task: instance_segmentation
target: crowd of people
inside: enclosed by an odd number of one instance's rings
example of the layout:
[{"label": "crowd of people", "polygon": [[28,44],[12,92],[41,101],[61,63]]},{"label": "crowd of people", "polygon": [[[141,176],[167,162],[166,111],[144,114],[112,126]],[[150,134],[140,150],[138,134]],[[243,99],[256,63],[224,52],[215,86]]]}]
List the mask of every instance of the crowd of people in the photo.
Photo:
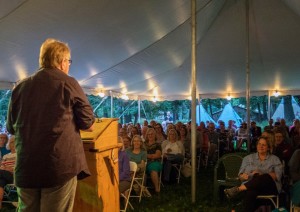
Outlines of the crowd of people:
[{"label": "crowd of people", "polygon": [[[284,176],[291,176],[293,185],[300,184],[300,164],[299,160],[300,152],[300,123],[297,118],[291,127],[287,127],[284,119],[274,122],[270,119],[268,125],[263,127],[257,126],[256,121],[251,121],[250,128],[247,128],[247,123],[243,123],[238,127],[231,119],[227,124],[227,128],[223,120],[216,124],[209,122],[206,123],[202,122],[197,126],[196,141],[197,154],[204,151],[208,154],[208,160],[210,164],[214,164],[223,154],[240,151],[248,152],[248,147],[251,153],[245,157],[240,168],[239,177],[242,183],[240,186],[225,190],[225,194],[230,198],[241,192],[246,193],[244,200],[249,211],[253,211],[257,206],[256,196],[263,194],[278,194],[281,190]],[[146,119],[142,125],[124,124],[119,124],[119,136],[123,139],[127,154],[130,161],[134,161],[138,163],[147,161],[146,173],[151,180],[155,192],[160,192],[159,181],[159,174],[162,173],[162,181],[166,183],[173,181],[176,176],[170,175],[173,164],[181,164],[184,159],[190,158],[191,152],[191,122],[185,124],[181,122],[174,123],[171,121],[164,127],[152,119],[149,124]],[[143,158],[137,157],[138,154],[146,154]],[[300,190],[293,189],[294,193]],[[249,137],[250,142],[247,142]]]}]

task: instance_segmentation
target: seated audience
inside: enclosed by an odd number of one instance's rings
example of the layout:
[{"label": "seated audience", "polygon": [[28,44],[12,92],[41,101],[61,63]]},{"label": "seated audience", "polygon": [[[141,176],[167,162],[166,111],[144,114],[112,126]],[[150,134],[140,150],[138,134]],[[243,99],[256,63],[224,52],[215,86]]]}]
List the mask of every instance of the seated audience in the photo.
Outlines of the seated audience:
[{"label": "seated audience", "polygon": [[135,135],[132,140],[132,145],[130,148],[126,149],[126,152],[129,158],[129,160],[134,162],[137,163],[138,169],[137,174],[138,172],[138,174],[143,172],[145,168],[145,163],[147,160],[147,152],[144,150],[142,141],[141,136],[137,135]]},{"label": "seated audience", "polygon": [[161,159],[162,151],[161,146],[160,144],[156,142],[156,132],[153,128],[149,128],[146,134],[145,146],[147,151],[147,164],[146,168],[147,174],[150,174],[151,180],[153,184],[156,193],[160,192],[159,180],[159,176],[158,173],[161,172],[162,168]]},{"label": "seated audience", "polygon": [[297,118],[296,120],[295,118],[293,126],[290,129],[290,135],[292,148],[295,149],[300,145],[300,122]]},{"label": "seated audience", "polygon": [[291,199],[293,204],[299,207],[300,205],[300,145],[298,148],[293,154],[289,162],[289,169],[290,177],[292,182],[291,195]]},{"label": "seated audience", "polygon": [[14,176],[13,178],[15,165],[16,160],[15,141],[15,140],[14,136],[11,136],[7,144],[11,152],[3,156],[1,163],[0,170],[0,210],[2,207],[2,202],[4,194],[4,187],[8,184],[12,184],[14,181]]},{"label": "seated audience", "polygon": [[[118,153],[118,157],[119,175],[119,192],[122,193],[123,193],[130,188],[131,181],[130,168],[129,159],[125,151],[125,149],[123,143],[123,140],[120,136],[119,138],[119,143],[121,143],[122,144],[119,149]],[[129,194],[125,194],[126,196]]]},{"label": "seated audience", "polygon": [[162,149],[164,159],[163,170],[164,181],[166,182],[170,182],[170,175],[172,167],[172,164],[181,164],[183,161],[185,153],[184,148],[182,142],[178,141],[178,137],[177,132],[175,129],[170,129],[168,135],[168,137],[164,145],[163,151]]},{"label": "seated audience", "polygon": [[0,150],[1,156],[0,154],[0,159],[4,157],[3,156],[9,153],[10,152],[7,148],[6,150],[6,145],[8,141],[8,135],[5,133],[0,133]]},{"label": "seated audience", "polygon": [[282,163],[278,157],[270,153],[271,144],[266,138],[260,137],[257,143],[257,153],[253,153],[245,157],[242,162],[238,175],[242,183],[240,186],[236,186],[232,188],[223,190],[228,198],[234,198],[238,193],[243,192],[245,193],[244,202],[244,209],[248,212],[254,212],[259,205],[259,200],[255,198],[259,195],[277,195],[281,190],[281,180],[283,172]]},{"label": "seated audience", "polygon": [[241,125],[241,127],[237,130],[236,135],[237,133],[237,150],[240,150],[242,146],[242,145],[245,141],[246,143],[248,138],[247,127],[247,123],[243,122]]},{"label": "seated audience", "polygon": [[215,154],[218,147],[219,133],[216,132],[215,128],[215,124],[213,123],[209,123],[208,129],[208,133],[207,133],[210,144],[209,153],[209,159],[211,162],[215,162],[217,161],[216,154]]},{"label": "seated audience", "polygon": [[279,157],[281,161],[284,161],[286,165],[286,170],[285,170],[286,172],[288,167],[287,165],[292,155],[293,151],[291,145],[287,142],[285,141],[284,136],[284,132],[280,130],[276,130],[278,131],[275,131],[275,147],[273,151],[273,154]]},{"label": "seated audience", "polygon": [[275,146],[275,135],[273,131],[271,130],[266,130],[262,133],[262,137],[265,137],[270,143],[271,144],[270,153],[273,153]]},{"label": "seated audience", "polygon": [[158,143],[162,143],[165,139],[166,140],[167,137],[163,130],[163,128],[161,124],[157,123],[154,128],[155,128],[157,141]]},{"label": "seated audience", "polygon": [[217,133],[219,134],[219,157],[220,157],[224,154],[226,149],[228,150],[229,149],[228,136],[228,132],[225,128],[225,123],[222,121],[220,121],[219,124],[219,129],[217,129]]},{"label": "seated audience", "polygon": [[273,119],[270,119],[268,123],[270,123],[268,125],[264,127],[264,131],[266,131],[271,130],[269,131],[273,130],[274,126],[273,125],[273,121],[274,123]]},{"label": "seated audience", "polygon": [[261,127],[257,126],[255,121],[252,121],[251,124],[250,131],[251,147],[251,151],[253,151],[254,152],[256,148],[256,143],[258,139],[262,134]]},{"label": "seated audience", "polygon": [[131,138],[129,136],[125,136],[123,137],[122,137],[124,148],[125,150],[131,147],[132,143],[131,145]]},{"label": "seated audience", "polygon": [[181,125],[179,131],[179,139],[177,140],[181,141],[184,147],[186,155],[190,156],[191,154],[191,141],[190,137],[191,138],[188,134],[188,131],[186,126],[185,125]]}]

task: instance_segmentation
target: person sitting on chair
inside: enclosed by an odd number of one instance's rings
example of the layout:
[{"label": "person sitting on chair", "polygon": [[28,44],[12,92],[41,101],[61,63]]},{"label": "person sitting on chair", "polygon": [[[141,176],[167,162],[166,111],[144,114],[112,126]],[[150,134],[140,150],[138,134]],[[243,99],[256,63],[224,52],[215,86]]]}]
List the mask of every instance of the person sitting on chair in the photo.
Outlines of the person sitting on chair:
[{"label": "person sitting on chair", "polygon": [[178,135],[176,130],[174,129],[170,129],[168,133],[168,137],[162,150],[164,159],[163,170],[164,181],[169,183],[170,179],[170,175],[172,167],[172,164],[181,164],[183,161],[185,153],[184,147],[181,141],[178,141]]},{"label": "person sitting on chair", "polygon": [[[129,159],[125,151],[125,150],[122,137],[119,137],[119,143],[122,144],[119,148],[118,157],[119,176],[119,192],[122,193],[123,193],[130,188],[131,179],[130,170],[130,166]],[[127,196],[127,194],[124,195]]]},{"label": "person sitting on chair", "polygon": [[143,173],[143,172],[145,169],[145,163],[147,160],[147,153],[145,149],[143,147],[143,143],[142,139],[140,135],[134,135],[132,139],[132,142],[131,147],[125,150],[129,158],[129,160],[134,162],[137,164],[138,168],[137,174]]},{"label": "person sitting on chair", "polygon": [[14,178],[13,175],[15,166],[16,158],[15,144],[15,140],[14,136],[11,136],[7,144],[8,145],[11,152],[3,156],[0,167],[0,210],[2,207],[2,202],[4,194],[4,188],[7,184],[11,184],[14,182]]},{"label": "person sitting on chair", "polygon": [[298,146],[298,148],[293,154],[290,160],[289,161],[289,172],[291,180],[293,184],[291,190],[291,198],[292,202],[294,205],[299,207],[300,205],[300,146]]},{"label": "person sitting on chair", "polygon": [[257,153],[250,154],[243,159],[242,164],[240,168],[238,176],[243,183],[239,186],[236,186],[229,189],[225,189],[224,191],[228,199],[236,196],[239,192],[245,191],[245,196],[244,201],[245,211],[249,212],[253,212],[259,206],[259,202],[255,199],[259,195],[277,195],[281,189],[281,179],[283,172],[283,168],[282,164],[280,160],[277,156],[270,154],[271,142],[264,137],[260,137],[257,142]]}]

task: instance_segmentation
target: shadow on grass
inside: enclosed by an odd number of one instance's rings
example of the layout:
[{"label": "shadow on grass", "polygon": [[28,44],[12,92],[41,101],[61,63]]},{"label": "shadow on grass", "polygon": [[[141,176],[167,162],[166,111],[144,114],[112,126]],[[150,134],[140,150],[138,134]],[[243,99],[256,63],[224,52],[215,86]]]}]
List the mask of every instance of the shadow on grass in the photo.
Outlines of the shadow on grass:
[{"label": "shadow on grass", "polygon": [[[134,207],[134,211],[141,211],[145,212],[160,211],[180,212],[184,211],[207,212],[231,212],[232,209],[235,208],[236,212],[242,212],[242,206],[236,202],[231,202],[224,198],[222,191],[220,194],[221,200],[214,204],[213,195],[213,167],[210,167],[206,169],[201,169],[196,178],[196,199],[195,203],[192,203],[191,196],[191,178],[186,178],[182,177],[179,184],[165,185],[161,189],[161,193],[158,195],[154,195],[149,198],[144,196],[139,204],[138,199],[132,198],[130,201]],[[128,211],[132,211],[129,207]]]}]

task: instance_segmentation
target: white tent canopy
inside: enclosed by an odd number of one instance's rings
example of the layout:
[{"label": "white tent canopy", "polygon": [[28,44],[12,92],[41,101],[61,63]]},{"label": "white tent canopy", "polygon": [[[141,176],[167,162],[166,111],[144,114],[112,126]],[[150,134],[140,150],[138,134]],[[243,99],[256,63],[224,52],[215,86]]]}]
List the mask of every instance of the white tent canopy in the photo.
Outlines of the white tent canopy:
[{"label": "white tent canopy", "polygon": [[212,123],[216,124],[216,122],[214,120],[208,113],[205,109],[202,104],[196,106],[196,122],[199,126],[200,122],[204,122],[206,124],[207,121]]},{"label": "white tent canopy", "polygon": [[226,127],[228,127],[228,122],[229,120],[233,120],[238,127],[240,127],[240,126],[243,121],[241,118],[234,109],[231,104],[232,103],[227,103],[224,108],[218,120],[218,122],[221,121],[223,121]]},{"label": "white tent canopy", "polygon": [[[12,88],[14,83],[32,74],[38,67],[38,54],[41,43],[47,38],[56,38],[69,43],[72,50],[72,57],[73,63],[69,74],[76,78],[87,92],[95,93],[99,91],[121,93],[126,93],[131,98],[149,99],[155,96],[160,100],[167,99],[171,100],[189,98],[191,90],[190,68],[191,58],[191,31],[190,27],[191,5],[190,0],[98,0],[0,0],[0,88]],[[245,59],[246,45],[245,0],[197,0],[197,91],[202,98],[211,97],[226,97],[229,92],[232,97],[244,95],[246,88]],[[299,93],[300,41],[300,0],[250,0],[250,82],[251,94],[267,94],[267,90],[278,90],[290,94]]]}]

